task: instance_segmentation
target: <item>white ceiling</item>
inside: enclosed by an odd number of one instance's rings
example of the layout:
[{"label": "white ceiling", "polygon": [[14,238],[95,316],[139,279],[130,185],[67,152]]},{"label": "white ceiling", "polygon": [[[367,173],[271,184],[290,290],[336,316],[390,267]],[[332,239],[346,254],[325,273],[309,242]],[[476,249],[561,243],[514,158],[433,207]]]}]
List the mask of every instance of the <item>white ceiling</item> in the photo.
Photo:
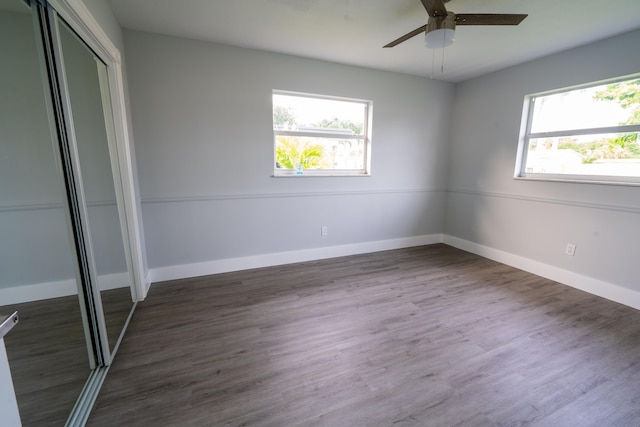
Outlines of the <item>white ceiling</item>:
[{"label": "white ceiling", "polygon": [[[462,13],[529,13],[528,17],[518,26],[491,27],[487,26],[459,26],[456,30],[456,43],[443,51],[425,49],[422,34],[391,49],[382,49],[383,45],[426,23],[428,17],[420,0],[108,0],[122,27],[133,29],[337,62],[436,78],[456,82],[635,29],[640,27],[640,0],[487,0],[453,0],[446,4],[447,10]],[[444,52],[444,72],[440,71]]]}]

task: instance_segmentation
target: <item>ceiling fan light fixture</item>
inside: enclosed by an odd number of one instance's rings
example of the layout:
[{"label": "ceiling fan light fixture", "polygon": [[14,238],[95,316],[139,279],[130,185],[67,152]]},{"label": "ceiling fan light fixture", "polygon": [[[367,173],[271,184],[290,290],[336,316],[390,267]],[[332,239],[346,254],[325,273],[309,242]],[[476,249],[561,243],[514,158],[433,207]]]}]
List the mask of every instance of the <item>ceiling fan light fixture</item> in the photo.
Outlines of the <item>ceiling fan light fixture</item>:
[{"label": "ceiling fan light fixture", "polygon": [[426,34],[425,41],[425,45],[427,48],[434,49],[446,47],[452,45],[455,40],[455,30],[446,28],[448,29],[442,28],[444,29],[437,29],[433,31]]},{"label": "ceiling fan light fixture", "polygon": [[455,15],[453,12],[448,12],[446,16],[440,17],[430,17],[427,25],[425,37],[425,46],[432,49],[443,48],[451,45],[455,40],[455,26],[456,28]]}]

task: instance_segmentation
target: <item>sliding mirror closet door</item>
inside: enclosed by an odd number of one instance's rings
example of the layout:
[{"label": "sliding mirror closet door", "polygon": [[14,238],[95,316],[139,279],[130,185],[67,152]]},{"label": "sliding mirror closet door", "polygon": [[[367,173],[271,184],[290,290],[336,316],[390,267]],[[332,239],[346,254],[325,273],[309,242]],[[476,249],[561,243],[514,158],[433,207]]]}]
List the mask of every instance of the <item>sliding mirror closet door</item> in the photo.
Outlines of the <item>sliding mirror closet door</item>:
[{"label": "sliding mirror closet door", "polygon": [[67,116],[70,144],[77,152],[77,173],[80,177],[80,190],[83,194],[85,218],[83,218],[88,235],[89,252],[93,255],[93,278],[97,285],[104,314],[104,324],[106,328],[110,353],[114,352],[133,305],[129,263],[123,238],[126,234],[126,222],[122,205],[122,187],[120,182],[112,113],[106,64],[58,17],[57,22],[62,70],[61,78],[67,88],[63,102],[68,108]]},{"label": "sliding mirror closet door", "polygon": [[83,425],[135,306],[128,235],[109,89],[109,69],[44,0],[0,0],[0,166],[0,314],[18,313],[20,321],[4,339],[23,426]]},{"label": "sliding mirror closet door", "polygon": [[74,245],[55,123],[36,10],[29,7],[21,0],[0,0],[0,306],[0,314],[18,311],[21,322],[4,338],[23,426],[64,425],[97,362],[88,333],[86,307],[77,264],[77,253]]}]

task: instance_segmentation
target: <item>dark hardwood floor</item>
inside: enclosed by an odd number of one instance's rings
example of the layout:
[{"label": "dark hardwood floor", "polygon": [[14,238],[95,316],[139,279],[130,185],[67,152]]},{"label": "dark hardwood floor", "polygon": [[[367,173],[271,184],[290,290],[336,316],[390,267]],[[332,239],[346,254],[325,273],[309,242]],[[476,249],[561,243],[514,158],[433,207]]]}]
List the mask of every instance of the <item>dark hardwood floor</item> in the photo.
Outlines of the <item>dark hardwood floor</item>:
[{"label": "dark hardwood floor", "polygon": [[[20,321],[5,338],[5,343],[23,427],[63,426],[67,419],[91,372],[79,304],[78,296],[67,296],[0,307],[0,313],[18,311]],[[132,305],[129,288],[121,288],[101,292],[110,343],[115,343],[128,316]],[[2,419],[0,414],[0,426],[2,426]]]},{"label": "dark hardwood floor", "polygon": [[640,426],[640,312],[635,310],[477,256],[441,244],[154,284],[148,297],[138,307],[88,423],[92,426],[545,426]]},{"label": "dark hardwood floor", "polygon": [[64,425],[90,373],[89,360],[82,325],[82,320],[77,296],[69,296],[5,306],[6,311],[18,310],[19,322],[5,338],[5,342],[22,423],[26,427],[47,426],[56,427]]}]

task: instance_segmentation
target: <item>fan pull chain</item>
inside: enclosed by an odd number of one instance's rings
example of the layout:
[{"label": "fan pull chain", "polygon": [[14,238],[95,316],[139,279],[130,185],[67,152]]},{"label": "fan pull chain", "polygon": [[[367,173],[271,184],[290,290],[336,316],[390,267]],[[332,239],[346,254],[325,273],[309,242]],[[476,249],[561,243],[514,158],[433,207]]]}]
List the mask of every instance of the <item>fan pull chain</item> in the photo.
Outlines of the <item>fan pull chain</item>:
[{"label": "fan pull chain", "polygon": [[[442,46],[441,51],[442,51],[441,58],[441,66],[440,68],[441,74],[444,74],[444,70],[445,50],[445,46],[446,40],[444,32],[443,34]],[[435,59],[436,49],[432,47],[432,59],[431,70],[431,74],[430,78],[433,79],[434,77],[435,63]]]},{"label": "fan pull chain", "polygon": [[431,49],[432,53],[432,59],[431,70],[431,74],[430,78],[432,79],[434,78],[435,60],[435,49]]},{"label": "fan pull chain", "polygon": [[442,48],[441,67],[441,74],[444,74],[444,65],[445,49],[446,39],[445,34],[446,34],[443,30],[442,35],[443,35],[442,40],[443,43]]}]

